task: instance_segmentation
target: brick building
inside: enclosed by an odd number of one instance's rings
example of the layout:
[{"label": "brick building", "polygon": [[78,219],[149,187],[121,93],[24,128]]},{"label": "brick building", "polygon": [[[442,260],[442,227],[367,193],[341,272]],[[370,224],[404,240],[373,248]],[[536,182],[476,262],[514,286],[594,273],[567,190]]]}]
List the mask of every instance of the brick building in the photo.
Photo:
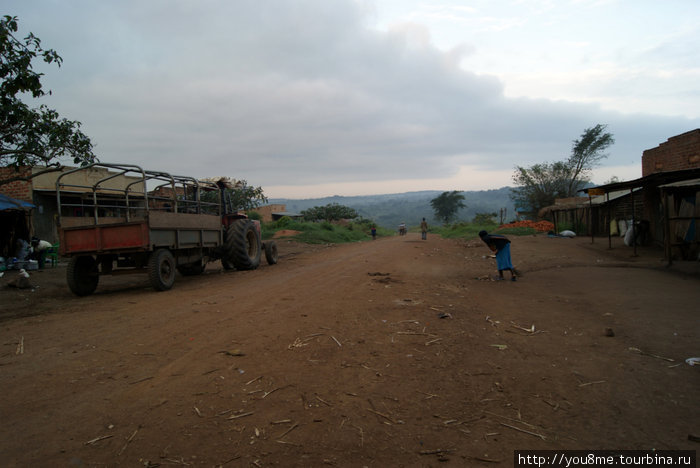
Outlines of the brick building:
[{"label": "brick building", "polygon": [[[33,192],[31,182],[20,180],[5,184],[0,186],[0,193],[1,193],[15,199],[33,203]],[[17,177],[28,177],[32,172],[31,167],[22,167],[17,170],[11,167],[0,167],[0,180],[5,180]]]},{"label": "brick building", "polygon": [[696,168],[700,168],[700,129],[696,129],[691,131],[671,137],[665,142],[654,148],[650,149],[644,151],[642,157],[642,176],[645,177],[654,173],[677,171]]},{"label": "brick building", "polygon": [[[619,205],[626,220],[631,213],[633,220],[643,220],[648,222],[650,239],[656,244],[664,246],[666,258],[670,261],[675,258],[690,259],[700,259],[700,230],[697,225],[700,220],[700,129],[695,129],[669,138],[658,146],[644,151],[642,157],[642,177],[635,180],[610,184],[585,190],[589,193],[603,193],[607,196],[616,191],[628,191],[631,196],[634,191],[634,202]],[[605,209],[600,211],[606,222],[616,218],[620,211],[613,211],[610,203],[605,203]],[[638,196],[643,204],[640,210]]]}]

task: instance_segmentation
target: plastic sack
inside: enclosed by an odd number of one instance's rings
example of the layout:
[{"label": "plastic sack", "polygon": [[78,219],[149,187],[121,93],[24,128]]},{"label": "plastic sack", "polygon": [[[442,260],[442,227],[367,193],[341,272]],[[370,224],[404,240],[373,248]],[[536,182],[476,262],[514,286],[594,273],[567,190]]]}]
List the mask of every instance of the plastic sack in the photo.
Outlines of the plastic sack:
[{"label": "plastic sack", "polygon": [[610,223],[610,235],[615,236],[617,236],[619,233],[618,227],[618,223],[616,219],[613,219]]},{"label": "plastic sack", "polygon": [[625,236],[627,229],[627,222],[624,220],[619,220],[618,223],[619,235],[622,236],[620,237]]}]

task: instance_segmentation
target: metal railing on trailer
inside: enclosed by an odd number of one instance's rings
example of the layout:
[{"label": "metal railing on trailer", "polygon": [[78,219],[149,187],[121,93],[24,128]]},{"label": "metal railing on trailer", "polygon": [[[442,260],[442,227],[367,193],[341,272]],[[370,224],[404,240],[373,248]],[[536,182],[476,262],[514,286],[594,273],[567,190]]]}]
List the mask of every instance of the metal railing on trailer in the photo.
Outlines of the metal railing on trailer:
[{"label": "metal railing on trailer", "polygon": [[[127,164],[94,163],[86,166],[69,170],[61,174],[56,181],[56,193],[58,208],[58,223],[62,225],[62,217],[69,217],[71,210],[84,218],[91,217],[94,225],[99,225],[101,218],[123,217],[125,222],[144,218],[150,210],[177,213],[209,214],[220,216],[222,209],[218,194],[218,187],[214,182],[200,181],[192,177],[172,175],[164,172],[144,170],[140,166]],[[71,174],[93,170],[105,169],[106,175],[89,184],[71,181]],[[204,201],[201,194],[205,191],[217,191],[216,201]],[[148,185],[154,185],[150,190]]]}]

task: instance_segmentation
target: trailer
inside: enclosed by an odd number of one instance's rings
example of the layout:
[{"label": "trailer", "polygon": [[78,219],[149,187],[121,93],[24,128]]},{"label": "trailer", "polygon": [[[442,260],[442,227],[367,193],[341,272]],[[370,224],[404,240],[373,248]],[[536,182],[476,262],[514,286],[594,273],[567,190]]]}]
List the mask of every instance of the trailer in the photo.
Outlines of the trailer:
[{"label": "trailer", "polygon": [[70,258],[67,270],[67,283],[72,292],[80,296],[90,295],[96,290],[100,276],[130,273],[146,273],[152,286],[159,291],[172,289],[177,271],[184,276],[202,274],[207,262],[220,260],[225,269],[252,270],[259,267],[263,250],[268,264],[277,264],[278,256],[276,242],[262,243],[259,221],[252,220],[232,206],[225,179],[214,182],[143,169],[139,166],[126,164],[95,163],[65,171],[56,179],[56,195],[58,210],[59,254]]}]

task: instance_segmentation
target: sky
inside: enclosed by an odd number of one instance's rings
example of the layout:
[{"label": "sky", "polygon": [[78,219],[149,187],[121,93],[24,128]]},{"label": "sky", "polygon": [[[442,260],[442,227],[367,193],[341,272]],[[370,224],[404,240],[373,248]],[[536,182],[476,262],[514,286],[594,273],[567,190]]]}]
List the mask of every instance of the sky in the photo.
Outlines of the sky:
[{"label": "sky", "polygon": [[593,183],[602,184],[613,176],[625,181],[641,176],[641,153],[700,125],[700,2],[693,0],[104,0],[4,0],[1,13],[19,17],[20,37],[32,32],[64,59],[61,68],[36,63],[51,94],[33,102],[55,108],[63,118],[80,121],[100,160],[197,177],[229,176],[262,187],[269,198],[306,198],[381,194],[423,190],[483,190],[512,185],[514,167],[565,160],[571,153],[572,144],[586,129],[603,123],[616,140],[603,164],[593,172]]}]

